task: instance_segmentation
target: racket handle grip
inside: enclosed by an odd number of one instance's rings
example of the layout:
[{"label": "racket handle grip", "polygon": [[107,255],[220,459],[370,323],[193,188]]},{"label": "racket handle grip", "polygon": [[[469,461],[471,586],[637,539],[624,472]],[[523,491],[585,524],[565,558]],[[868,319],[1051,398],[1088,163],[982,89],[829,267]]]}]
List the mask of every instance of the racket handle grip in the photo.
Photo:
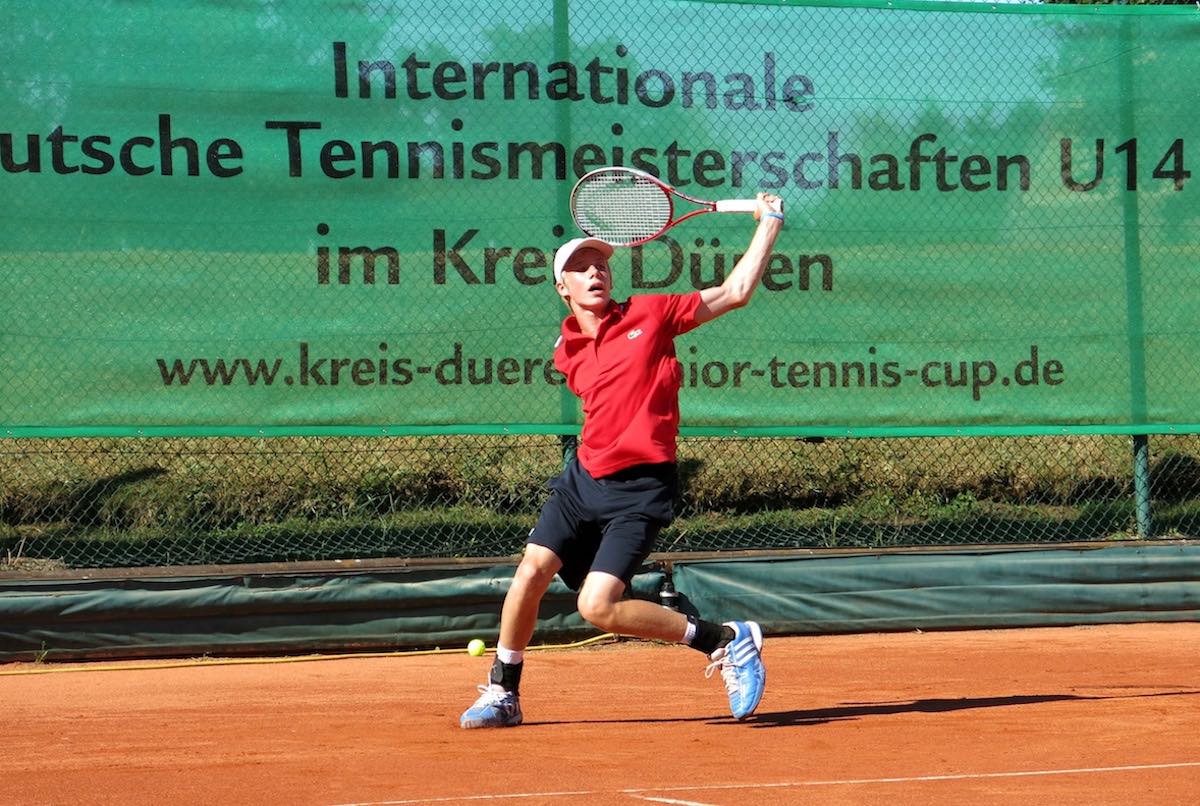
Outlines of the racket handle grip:
[{"label": "racket handle grip", "polygon": [[721,200],[715,202],[715,211],[726,213],[754,213],[758,208],[758,202],[753,199],[732,199],[730,200]]}]

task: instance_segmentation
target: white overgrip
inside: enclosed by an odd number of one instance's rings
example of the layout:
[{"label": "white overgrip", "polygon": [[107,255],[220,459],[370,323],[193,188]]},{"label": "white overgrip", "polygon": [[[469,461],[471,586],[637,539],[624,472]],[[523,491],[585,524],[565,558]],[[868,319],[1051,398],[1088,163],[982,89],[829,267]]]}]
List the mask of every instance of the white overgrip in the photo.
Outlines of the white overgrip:
[{"label": "white overgrip", "polygon": [[715,202],[715,211],[719,212],[738,213],[754,213],[758,208],[758,202],[754,199],[731,199],[727,200],[720,200]]}]

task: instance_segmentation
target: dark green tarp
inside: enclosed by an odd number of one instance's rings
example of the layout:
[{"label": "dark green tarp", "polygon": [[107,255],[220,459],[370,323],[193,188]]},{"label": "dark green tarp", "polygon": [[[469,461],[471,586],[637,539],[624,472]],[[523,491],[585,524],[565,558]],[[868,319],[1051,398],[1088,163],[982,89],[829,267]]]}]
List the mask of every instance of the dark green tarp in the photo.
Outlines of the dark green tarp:
[{"label": "dark green tarp", "polygon": [[[505,566],[176,576],[172,577],[0,581],[0,660],[51,659],[326,652],[460,646],[476,636],[494,643],[500,607],[514,568]],[[716,620],[754,618],[773,634],[829,633],[1200,620],[1200,544],[1182,543],[1085,548],[895,553],[689,561],[673,563],[673,580],[684,606]],[[573,593],[556,581],[543,604],[535,642],[585,638],[597,633],[576,614]],[[653,570],[634,578],[635,596],[656,600],[664,574]]]}]

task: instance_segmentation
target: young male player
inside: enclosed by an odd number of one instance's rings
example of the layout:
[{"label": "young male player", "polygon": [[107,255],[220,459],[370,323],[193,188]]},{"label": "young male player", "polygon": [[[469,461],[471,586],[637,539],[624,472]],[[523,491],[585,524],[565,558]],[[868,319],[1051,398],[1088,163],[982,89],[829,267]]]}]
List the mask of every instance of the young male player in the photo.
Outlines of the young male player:
[{"label": "young male player", "polygon": [[503,605],[496,659],[478,700],[460,716],[463,728],[508,727],[522,723],[519,690],[524,651],[533,635],[541,599],[556,574],[577,593],[579,614],[599,629],[628,636],[683,643],[704,653],[710,661],[707,673],[720,669],[734,718],[742,719],[754,712],[763,694],[762,633],[756,622],[713,623],[676,612],[649,601],[624,598],[632,577],[651,551],[658,532],[673,520],[681,369],[674,350],[674,338],[747,303],[760,280],[784,221],[779,197],[759,193],[755,232],[746,252],[720,286],[686,294],[635,296],[620,304],[612,300],[611,245],[593,238],[575,238],[558,249],[554,261],[555,288],[569,307],[554,354],[555,365],[567,378],[568,387],[582,399],[584,422],[577,456],[549,485],[551,493],[531,534]]}]

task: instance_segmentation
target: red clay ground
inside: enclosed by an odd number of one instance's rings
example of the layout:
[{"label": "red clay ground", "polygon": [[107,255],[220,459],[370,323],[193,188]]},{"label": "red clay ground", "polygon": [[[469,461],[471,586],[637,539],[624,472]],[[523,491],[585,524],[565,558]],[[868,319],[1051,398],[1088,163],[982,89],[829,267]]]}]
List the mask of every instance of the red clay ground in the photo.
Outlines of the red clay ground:
[{"label": "red clay ground", "polygon": [[653,803],[741,806],[748,804],[1191,804],[1200,802],[1200,623],[767,639],[768,687],[757,715],[742,724],[729,719],[719,679],[704,680],[700,655],[680,648],[634,642],[530,655],[523,684],[526,725],[507,731],[462,731],[456,717],[473,698],[490,660],[461,654],[169,668],[151,662],[109,672],[82,665],[48,674],[13,674],[47,667],[0,666],[1,802],[19,804],[247,803],[281,804],[408,803],[635,806]]}]

